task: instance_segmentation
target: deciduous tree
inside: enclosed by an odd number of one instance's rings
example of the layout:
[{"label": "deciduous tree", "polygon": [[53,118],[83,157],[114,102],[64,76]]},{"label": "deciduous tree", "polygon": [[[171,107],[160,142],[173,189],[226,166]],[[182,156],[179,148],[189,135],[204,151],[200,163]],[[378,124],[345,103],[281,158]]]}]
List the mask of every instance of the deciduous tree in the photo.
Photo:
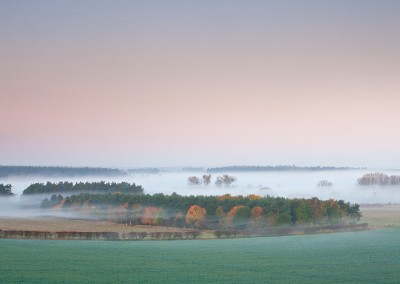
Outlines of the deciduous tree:
[{"label": "deciduous tree", "polygon": [[188,225],[197,229],[203,227],[206,217],[206,209],[196,205],[192,205],[188,210],[186,216],[186,222]]}]

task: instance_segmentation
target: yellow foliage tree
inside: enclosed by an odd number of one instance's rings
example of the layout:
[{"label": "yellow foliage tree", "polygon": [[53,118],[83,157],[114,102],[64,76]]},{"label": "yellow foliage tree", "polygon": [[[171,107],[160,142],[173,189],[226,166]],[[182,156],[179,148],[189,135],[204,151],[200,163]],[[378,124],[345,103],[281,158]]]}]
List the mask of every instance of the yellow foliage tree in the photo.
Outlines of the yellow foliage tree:
[{"label": "yellow foliage tree", "polygon": [[205,219],[206,219],[206,209],[196,205],[192,205],[188,210],[186,216],[186,222],[188,225],[197,229],[203,227]]},{"label": "yellow foliage tree", "polygon": [[215,214],[218,218],[220,228],[221,227],[225,227],[226,225],[226,218],[227,220],[226,215],[228,214],[226,214],[221,206],[220,206],[216,209]]},{"label": "yellow foliage tree", "polygon": [[250,200],[257,200],[262,198],[263,197],[253,194],[251,194],[246,197]]}]

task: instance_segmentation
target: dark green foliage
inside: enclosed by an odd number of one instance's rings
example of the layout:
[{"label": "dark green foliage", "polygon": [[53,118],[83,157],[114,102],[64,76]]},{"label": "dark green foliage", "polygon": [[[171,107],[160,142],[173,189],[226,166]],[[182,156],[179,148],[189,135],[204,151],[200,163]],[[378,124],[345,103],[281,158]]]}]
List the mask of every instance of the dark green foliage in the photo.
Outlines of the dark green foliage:
[{"label": "dark green foliage", "polygon": [[[358,204],[353,204],[332,200],[322,201],[317,198],[309,199],[290,199],[268,196],[257,199],[240,196],[182,196],[175,193],[171,195],[165,195],[161,193],[152,195],[146,194],[129,195],[125,194],[99,194],[82,193],[64,198],[54,195],[42,204],[46,209],[49,203],[53,206],[59,204],[66,208],[73,204],[76,208],[86,205],[96,206],[97,218],[109,220],[126,224],[140,224],[146,206],[160,208],[160,219],[156,224],[161,225],[183,227],[183,217],[191,206],[195,205],[205,208],[207,215],[205,227],[212,229],[220,229],[224,222],[221,222],[221,216],[215,215],[219,206],[225,212],[229,212],[234,206],[241,206],[233,217],[232,226],[236,229],[244,230],[248,226],[252,209],[257,206],[262,207],[265,217],[265,226],[275,227],[276,226],[341,224],[353,223],[359,220],[361,215]],[[110,217],[110,208],[114,208],[118,217],[114,216]],[[123,209],[119,208],[123,205]]]},{"label": "dark green foliage", "polygon": [[235,228],[238,229],[245,229],[247,225],[251,214],[251,210],[248,206],[244,206],[244,207],[239,208],[236,213],[233,217],[232,221]]},{"label": "dark green foliage", "polygon": [[0,196],[9,196],[14,195],[11,190],[12,189],[12,185],[10,184],[5,184],[7,185],[1,184],[0,185]]},{"label": "dark green foliage", "polygon": [[100,182],[84,182],[86,183],[81,182],[73,184],[72,182],[63,182],[55,183],[47,182],[46,184],[38,183],[32,184],[26,188],[23,192],[24,195],[34,194],[55,193],[79,193],[83,192],[104,193],[117,193],[117,192],[125,194],[142,194],[144,189],[140,186],[135,184],[130,184],[125,182],[117,183],[107,183],[102,181]]}]

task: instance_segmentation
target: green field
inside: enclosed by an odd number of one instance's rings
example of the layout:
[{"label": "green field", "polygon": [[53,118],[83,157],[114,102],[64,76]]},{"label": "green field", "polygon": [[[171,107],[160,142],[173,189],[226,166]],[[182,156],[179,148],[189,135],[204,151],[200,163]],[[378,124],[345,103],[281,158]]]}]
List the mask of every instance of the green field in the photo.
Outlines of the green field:
[{"label": "green field", "polygon": [[336,282],[357,283],[400,283],[400,229],[387,229],[372,231],[318,235],[217,240],[165,241],[84,241],[0,240],[0,283],[122,283],[274,283],[278,282],[289,283],[332,283]]}]

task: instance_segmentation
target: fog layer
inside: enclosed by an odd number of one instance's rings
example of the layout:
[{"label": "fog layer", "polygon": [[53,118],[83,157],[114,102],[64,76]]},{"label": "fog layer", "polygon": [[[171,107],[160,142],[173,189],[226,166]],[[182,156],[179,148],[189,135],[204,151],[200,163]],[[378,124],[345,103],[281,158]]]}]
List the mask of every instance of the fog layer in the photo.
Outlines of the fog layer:
[{"label": "fog layer", "polygon": [[[52,177],[10,177],[0,179],[0,183],[13,185],[12,191],[16,196],[0,198],[0,216],[21,217],[32,217],[46,215],[57,216],[62,213],[52,210],[44,212],[39,209],[40,202],[51,195],[22,196],[22,191],[32,183],[40,182],[44,183],[48,181],[57,183],[61,181],[78,182],[94,181],[119,182],[123,181],[143,186],[145,194],[151,194],[158,193],[171,194],[175,192],[181,195],[221,195],[226,194],[246,196],[250,194],[276,196],[288,198],[308,198],[317,197],[323,200],[332,199],[341,199],[347,202],[363,204],[388,203],[400,203],[400,186],[361,186],[357,184],[357,179],[366,173],[378,171],[390,175],[397,175],[400,171],[358,170],[299,172],[292,171],[280,172],[266,172],[226,173],[237,177],[235,183],[229,186],[217,186],[213,183],[220,174],[212,174],[210,185],[188,185],[187,180],[189,176],[197,176],[201,177],[202,173],[178,172],[165,172],[158,174],[139,174],[117,177],[82,177],[74,178]],[[332,186],[316,186],[322,180],[326,180],[332,183]],[[71,218],[75,213],[71,212]]]}]

